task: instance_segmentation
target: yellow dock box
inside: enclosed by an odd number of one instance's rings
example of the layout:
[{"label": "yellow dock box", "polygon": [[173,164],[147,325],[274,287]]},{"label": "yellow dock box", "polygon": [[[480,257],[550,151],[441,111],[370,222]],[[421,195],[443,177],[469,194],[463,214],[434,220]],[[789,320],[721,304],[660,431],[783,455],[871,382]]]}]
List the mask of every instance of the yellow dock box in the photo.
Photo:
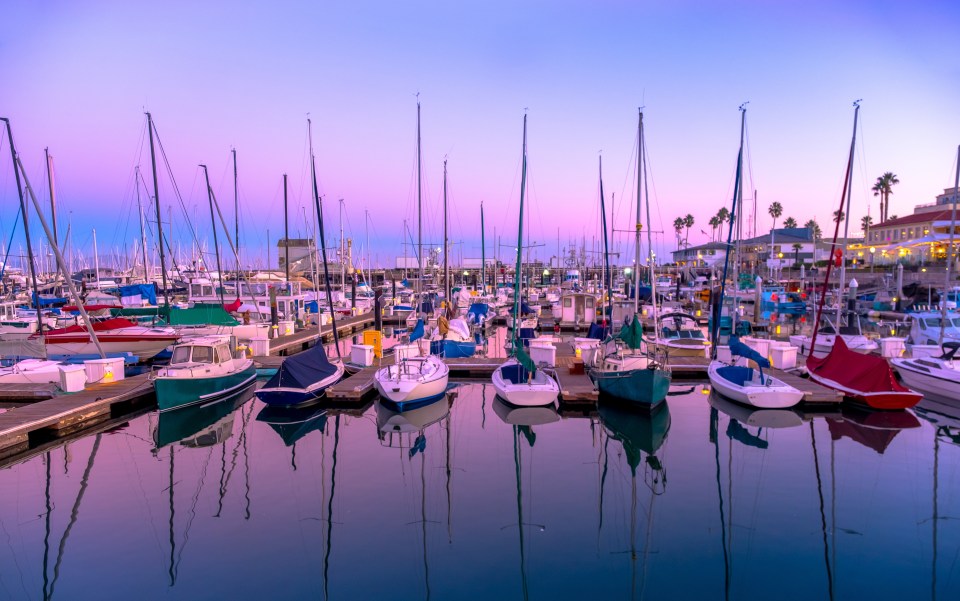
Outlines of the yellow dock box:
[{"label": "yellow dock box", "polygon": [[372,346],[374,350],[374,356],[377,358],[382,358],[383,354],[382,343],[382,333],[374,330],[363,331],[363,344],[366,345]]}]

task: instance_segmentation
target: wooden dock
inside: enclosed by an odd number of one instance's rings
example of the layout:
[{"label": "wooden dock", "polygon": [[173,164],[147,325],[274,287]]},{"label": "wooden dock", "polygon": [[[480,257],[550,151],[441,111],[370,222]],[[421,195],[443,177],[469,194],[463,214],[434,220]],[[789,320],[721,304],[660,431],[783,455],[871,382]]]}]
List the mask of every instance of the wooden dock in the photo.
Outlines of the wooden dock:
[{"label": "wooden dock", "polygon": [[40,401],[52,398],[56,395],[60,387],[54,383],[0,383],[0,402],[9,402],[13,401],[30,402]]},{"label": "wooden dock", "polygon": [[91,385],[81,392],[61,395],[55,398],[15,408],[0,414],[0,458],[9,457],[51,440],[85,429],[127,412],[142,404],[152,404],[154,392],[153,385],[147,373],[114,382]]},{"label": "wooden dock", "polygon": [[770,373],[775,377],[792,386],[804,392],[803,403],[814,404],[839,404],[843,399],[843,395],[838,391],[826,387],[810,379],[801,377],[794,373],[773,369],[769,369]]},{"label": "wooden dock", "polygon": [[[270,355],[276,355],[285,356],[305,350],[313,346],[318,335],[318,330],[314,327],[310,327],[291,334],[270,339]],[[337,319],[336,325],[338,334],[341,338],[350,336],[355,333],[366,329],[374,324],[374,314],[369,312],[360,315]],[[319,336],[325,342],[333,342],[333,326],[330,324],[320,329]]]}]

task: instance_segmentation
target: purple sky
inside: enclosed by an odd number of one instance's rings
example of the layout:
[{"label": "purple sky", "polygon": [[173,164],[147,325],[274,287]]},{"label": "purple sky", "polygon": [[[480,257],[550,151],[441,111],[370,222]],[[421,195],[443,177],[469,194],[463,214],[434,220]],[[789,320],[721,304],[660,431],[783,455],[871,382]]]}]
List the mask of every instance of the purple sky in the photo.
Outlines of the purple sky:
[{"label": "purple sky", "polygon": [[[487,2],[271,2],[267,3],[205,2],[21,2],[6,9],[0,50],[1,112],[12,121],[18,149],[40,197],[47,198],[42,149],[48,146],[55,158],[62,223],[71,220],[75,245],[88,250],[95,226],[102,256],[130,249],[139,233],[132,171],[138,163],[150,182],[143,111],[151,110],[187,209],[202,240],[211,237],[200,163],[209,165],[212,185],[232,220],[231,148],[238,149],[241,193],[241,235],[248,262],[265,254],[268,228],[273,245],[283,229],[281,175],[289,173],[292,227],[304,233],[303,206],[310,207],[305,117],[312,116],[318,173],[331,237],[338,235],[337,199],[345,199],[348,235],[364,245],[364,209],[370,209],[373,262],[390,263],[401,253],[402,219],[415,223],[415,93],[422,101],[426,241],[439,242],[442,161],[447,156],[454,248],[458,256],[479,257],[479,204],[486,203],[489,254],[494,229],[512,244],[516,235],[522,114],[529,109],[530,239],[547,242],[539,257],[555,256],[558,227],[562,243],[599,236],[597,155],[603,151],[605,190],[616,198],[616,228],[630,229],[637,108],[644,103],[654,199],[653,229],[663,231],[660,258],[674,245],[671,221],[689,212],[697,219],[689,242],[706,242],[707,219],[730,201],[738,138],[738,104],[749,100],[747,190],[758,190],[761,232],[771,227],[765,208],[776,199],[800,223],[815,217],[824,226],[838,203],[851,131],[854,99],[863,98],[853,194],[853,225],[878,210],[870,185],[886,170],[899,175],[890,213],[904,215],[951,184],[960,134],[960,61],[946,25],[960,22],[957,2],[620,2]],[[0,148],[0,234],[5,245],[16,210],[16,193],[6,140]],[[165,173],[161,180],[161,202],[173,208],[175,236],[188,248],[186,221]]]}]

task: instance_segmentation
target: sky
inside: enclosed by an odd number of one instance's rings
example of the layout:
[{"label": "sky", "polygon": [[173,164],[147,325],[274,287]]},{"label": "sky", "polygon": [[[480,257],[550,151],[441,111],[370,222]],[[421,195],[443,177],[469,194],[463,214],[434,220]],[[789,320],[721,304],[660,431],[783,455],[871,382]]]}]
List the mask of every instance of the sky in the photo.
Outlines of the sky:
[{"label": "sky", "polygon": [[[447,161],[452,256],[480,258],[480,203],[484,203],[487,256],[500,236],[499,257],[511,263],[516,245],[523,115],[528,117],[528,186],[525,234],[538,258],[548,261],[572,243],[600,240],[598,163],[602,155],[604,192],[621,264],[631,260],[638,106],[643,106],[657,260],[677,246],[671,223],[677,216],[694,215],[689,244],[709,241],[708,219],[731,202],[739,137],[740,105],[747,101],[746,228],[750,228],[755,190],[758,234],[772,227],[767,207],[776,200],[801,224],[814,217],[824,227],[838,206],[853,126],[853,100],[862,99],[852,191],[851,230],[858,230],[861,216],[880,210],[870,187],[887,170],[899,176],[889,213],[905,215],[952,185],[960,135],[960,54],[949,26],[960,24],[960,3],[953,1],[580,1],[236,2],[15,0],[6,7],[0,47],[0,116],[10,118],[17,150],[39,199],[48,200],[44,147],[53,155],[61,237],[68,224],[77,253],[90,257],[94,227],[101,258],[132,254],[140,234],[135,167],[142,169],[141,201],[146,207],[153,188],[144,112],[151,111],[170,169],[158,158],[161,214],[172,217],[173,243],[189,257],[193,230],[205,249],[213,248],[207,196],[199,163],[208,165],[212,187],[228,221],[234,221],[231,149],[237,151],[242,255],[245,263],[265,263],[269,239],[272,265],[284,226],[282,175],[287,173],[291,236],[308,236],[312,217],[307,125],[309,115],[329,246],[339,238],[341,198],[346,234],[373,265],[392,265],[405,240],[416,239],[416,105],[422,110],[423,240],[437,247],[442,241],[443,161]],[[8,141],[0,143],[0,236],[6,248],[18,207]],[[22,227],[13,232],[13,255],[22,247]]]}]

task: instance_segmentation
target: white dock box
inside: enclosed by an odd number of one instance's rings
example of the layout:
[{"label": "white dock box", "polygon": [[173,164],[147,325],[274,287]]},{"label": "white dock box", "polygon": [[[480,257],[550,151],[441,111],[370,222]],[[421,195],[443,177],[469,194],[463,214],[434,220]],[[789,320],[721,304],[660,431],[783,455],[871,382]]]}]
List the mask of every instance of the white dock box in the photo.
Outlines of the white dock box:
[{"label": "white dock box", "polygon": [[770,349],[771,362],[773,367],[777,369],[791,369],[796,367],[797,363],[797,359],[798,347],[785,343],[778,343]]},{"label": "white dock box", "polygon": [[283,336],[290,335],[294,334],[294,321],[288,320],[280,320],[279,323],[279,335]]},{"label": "white dock box", "polygon": [[546,364],[547,366],[556,367],[556,347],[549,343],[537,343],[536,340],[532,340],[529,349],[530,356],[536,365]]},{"label": "white dock box", "polygon": [[87,382],[91,384],[106,383],[124,379],[124,362],[123,358],[107,358],[105,359],[96,359],[84,361],[83,366],[85,370]]},{"label": "white dock box", "polygon": [[373,365],[374,349],[373,345],[364,345],[356,344],[352,346],[351,353],[351,362],[365,367]]},{"label": "white dock box", "polygon": [[879,339],[881,354],[884,358],[897,358],[903,355],[905,348],[905,341],[903,338],[891,337],[885,337]]},{"label": "white dock box", "polygon": [[60,380],[59,384],[61,391],[69,393],[78,392],[84,390],[87,379],[85,366],[79,365],[63,365],[58,367],[60,374]]},{"label": "white dock box", "polygon": [[420,347],[415,343],[409,343],[411,344],[396,345],[394,348],[395,357],[397,361],[408,358],[415,358],[421,356]]},{"label": "white dock box", "polygon": [[265,337],[255,337],[250,339],[250,346],[253,356],[268,356],[270,352],[270,340]]}]

